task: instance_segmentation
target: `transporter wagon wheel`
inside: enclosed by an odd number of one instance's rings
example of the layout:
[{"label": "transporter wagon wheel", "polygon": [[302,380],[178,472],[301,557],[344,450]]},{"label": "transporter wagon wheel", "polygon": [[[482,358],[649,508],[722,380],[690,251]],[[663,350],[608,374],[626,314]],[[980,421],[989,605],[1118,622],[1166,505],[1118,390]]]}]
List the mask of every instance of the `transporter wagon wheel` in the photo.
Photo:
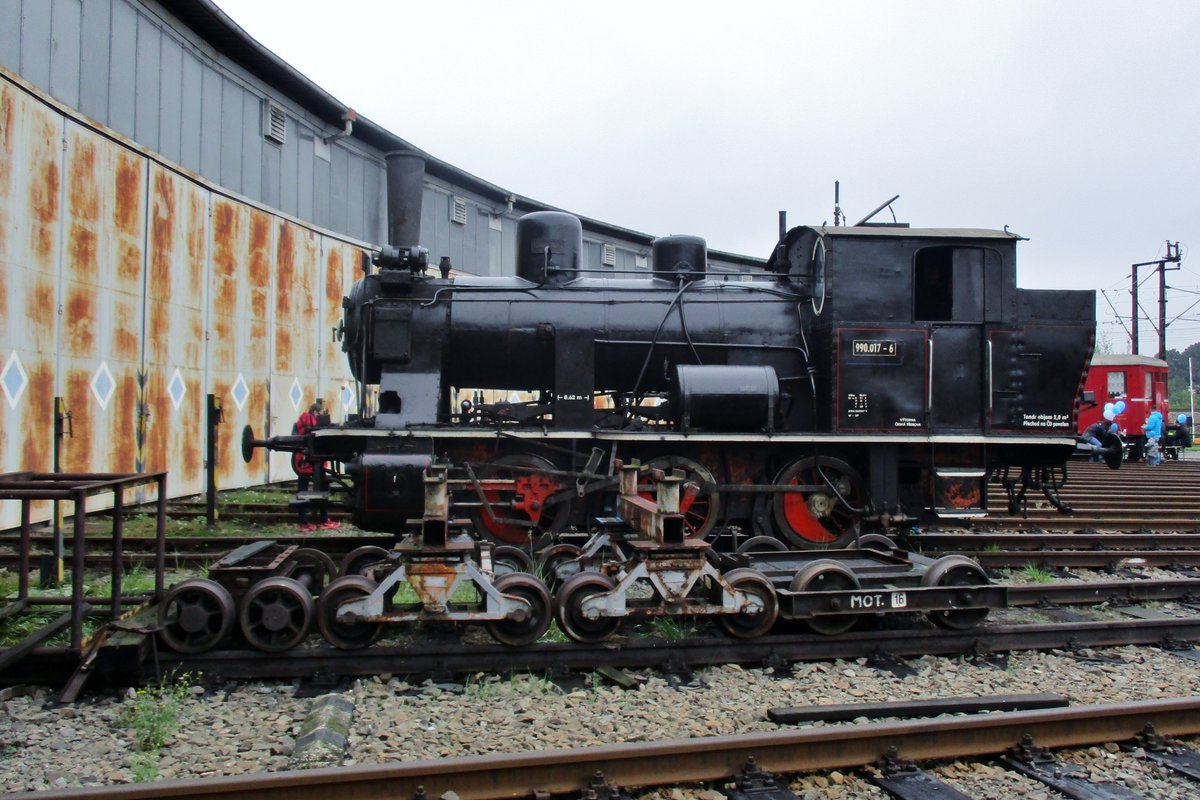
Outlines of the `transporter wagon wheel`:
[{"label": "transporter wagon wheel", "polygon": [[622,617],[601,617],[594,619],[589,619],[582,614],[581,605],[586,598],[611,591],[616,585],[615,580],[605,574],[594,572],[583,572],[567,580],[559,589],[556,595],[556,618],[562,631],[573,640],[585,643],[595,643],[605,640],[615,633],[621,625]]},{"label": "transporter wagon wheel", "polygon": [[757,597],[763,605],[763,610],[759,613],[739,613],[724,615],[719,618],[720,624],[730,635],[740,638],[752,638],[765,634],[774,624],[778,615],[778,598],[773,585],[767,577],[757,570],[746,568],[738,568],[726,573],[723,577],[732,588]]},{"label": "transporter wagon wheel", "polygon": [[[561,478],[552,474],[556,467],[548,460],[535,454],[517,454],[502,457],[482,468],[478,473],[480,481],[497,480],[513,482],[513,487],[484,486],[481,491],[491,507],[492,515],[484,508],[472,508],[471,517],[475,530],[483,537],[497,544],[527,547],[532,543],[535,549],[540,549],[550,543],[552,535],[562,530],[568,522],[571,506],[567,501],[551,503],[545,501],[563,487]],[[502,522],[500,518],[532,522],[531,526]],[[472,491],[470,500],[477,503],[480,498]]]},{"label": "transporter wagon wheel", "polygon": [[[981,566],[970,558],[960,555],[950,555],[941,558],[934,562],[922,577],[921,586],[931,587],[976,586],[991,583]],[[967,608],[958,610],[937,610],[928,612],[927,617],[938,626],[953,630],[967,630],[977,626],[988,616],[990,608]]]},{"label": "transporter wagon wheel", "polygon": [[517,597],[527,602],[530,606],[529,616],[521,621],[510,619],[486,622],[485,627],[492,637],[503,644],[514,646],[520,646],[530,644],[540,639],[548,629],[552,620],[552,600],[549,591],[543,582],[532,575],[516,572],[499,576],[494,582],[495,588],[503,594]]},{"label": "transporter wagon wheel", "polygon": [[887,554],[892,553],[899,549],[894,540],[884,534],[874,533],[859,536],[858,543],[858,547],[865,550],[867,549]]},{"label": "transporter wagon wheel", "polygon": [[[860,584],[856,576],[844,565],[832,559],[819,559],[808,564],[797,571],[790,585],[792,592],[841,591],[858,589]],[[856,614],[839,614],[812,617],[804,620],[805,625],[814,632],[825,635],[836,635],[849,630],[859,620]]]},{"label": "transporter wagon wheel", "polygon": [[330,556],[323,552],[314,548],[299,548],[288,557],[283,566],[285,570],[291,565],[295,565],[290,572],[289,576],[308,588],[311,595],[316,596],[320,594],[329,582],[337,576],[338,568]]},{"label": "transporter wagon wheel", "polygon": [[192,654],[201,653],[217,647],[225,641],[232,629],[236,616],[234,602],[231,595],[223,586],[209,579],[188,579],[169,590],[160,607],[159,616],[160,637],[169,647],[178,652]]},{"label": "transporter wagon wheel", "polygon": [[370,595],[377,586],[374,582],[363,576],[352,575],[339,578],[330,584],[319,599],[317,613],[319,629],[326,640],[339,649],[350,650],[365,648],[378,639],[384,627],[378,622],[339,622],[336,617],[339,607],[346,603],[361,599]]},{"label": "transporter wagon wheel", "polygon": [[262,580],[252,586],[242,600],[239,618],[242,633],[252,647],[265,652],[282,652],[292,648],[304,640],[309,633],[316,609],[310,587],[295,579],[284,577],[274,577]]},{"label": "transporter wagon wheel", "polygon": [[492,555],[493,575],[500,576],[517,573],[532,573],[533,567],[533,558],[524,550],[515,546],[504,545],[493,548]]},{"label": "transporter wagon wheel", "polygon": [[795,462],[783,470],[775,481],[776,485],[820,487],[814,491],[775,494],[772,502],[773,518],[782,539],[798,549],[832,549],[846,546],[858,532],[864,495],[862,478],[848,463],[831,457],[808,458]]},{"label": "transporter wagon wheel", "polygon": [[[686,480],[680,495],[680,511],[684,517],[685,537],[706,539],[718,519],[720,508],[720,495],[716,490],[705,491],[699,487],[715,485],[716,481],[709,470],[697,462],[681,456],[666,456],[653,459],[647,463],[648,467],[662,470],[668,473],[676,469],[682,472]],[[652,484],[639,485],[639,495],[653,501],[656,497],[656,490]],[[692,485],[692,491],[687,490],[689,481]]]},{"label": "transporter wagon wheel", "polygon": [[544,580],[551,591],[555,591],[567,580],[577,574],[582,567],[576,562],[582,554],[582,548],[569,544],[557,544],[547,548],[540,553],[537,563],[537,573]]},{"label": "transporter wagon wheel", "polygon": [[364,575],[366,570],[373,565],[387,560],[388,551],[381,547],[373,545],[365,545],[352,550],[344,557],[338,569],[338,577],[343,577],[349,575]]},{"label": "transporter wagon wheel", "polygon": [[786,544],[773,536],[760,535],[753,536],[741,543],[736,549],[736,553],[743,554],[754,552],[784,552],[788,549]]}]

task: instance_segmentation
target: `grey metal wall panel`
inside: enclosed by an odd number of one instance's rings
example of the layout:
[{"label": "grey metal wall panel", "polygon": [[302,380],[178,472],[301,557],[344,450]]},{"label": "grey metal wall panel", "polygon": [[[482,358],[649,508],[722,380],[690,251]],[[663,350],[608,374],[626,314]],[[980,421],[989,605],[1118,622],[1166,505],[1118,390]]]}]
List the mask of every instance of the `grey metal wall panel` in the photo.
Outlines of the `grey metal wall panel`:
[{"label": "grey metal wall panel", "polygon": [[162,78],[161,67],[161,51],[162,37],[157,27],[148,19],[139,14],[137,24],[135,114],[135,140],[154,151],[161,151],[159,128],[160,87]]},{"label": "grey metal wall panel", "polygon": [[347,208],[349,173],[349,155],[346,149],[334,145],[331,149],[331,162],[329,183],[330,191],[329,226],[334,230],[346,230],[348,221]]},{"label": "grey metal wall panel", "polygon": [[20,71],[25,78],[41,87],[48,87],[50,80],[50,50],[51,30],[50,5],[36,0],[26,0],[22,5],[21,33],[22,41],[20,63]]},{"label": "grey metal wall panel", "polygon": [[297,213],[302,219],[316,220],[316,214],[314,204],[316,181],[315,169],[318,163],[326,163],[313,157],[312,152],[313,145],[311,139],[297,137],[297,168],[296,172],[297,190]]},{"label": "grey metal wall panel", "polygon": [[137,13],[124,2],[115,2],[112,6],[110,42],[111,46],[107,116],[99,120],[130,138],[135,136],[134,123],[136,75]]},{"label": "grey metal wall panel", "polygon": [[201,147],[203,80],[203,68],[199,60],[190,53],[184,51],[181,66],[180,156],[181,165],[197,173],[201,172]]},{"label": "grey metal wall panel", "polygon": [[221,162],[221,129],[222,121],[221,106],[224,79],[219,72],[202,64],[202,90],[200,132],[200,173],[212,180],[219,182]]},{"label": "grey metal wall panel", "polygon": [[242,165],[243,93],[241,87],[230,78],[223,78],[222,83],[221,118],[221,133],[220,184],[236,192],[242,192]]},{"label": "grey metal wall panel", "polygon": [[280,199],[280,174],[284,148],[270,143],[264,142],[261,148],[262,153],[261,166],[261,188],[259,193],[263,202],[274,208],[281,208]]},{"label": "grey metal wall panel", "polygon": [[[262,199],[262,160],[266,144],[262,136],[262,100],[243,90],[242,94],[241,167],[241,191],[245,196]],[[276,145],[266,145],[273,148]]]},{"label": "grey metal wall panel", "polygon": [[365,240],[365,205],[363,193],[366,165],[364,158],[358,154],[350,154],[349,159],[349,168],[348,172],[346,209],[347,217],[347,229],[350,235]]},{"label": "grey metal wall panel", "polygon": [[302,195],[307,192],[312,194],[309,198],[310,208],[310,217],[317,225],[332,229],[330,222],[330,183],[331,163],[319,158],[313,158],[310,162],[312,166],[312,182],[307,188],[304,182],[300,183]]},{"label": "grey metal wall panel", "polygon": [[16,74],[20,72],[21,27],[22,3],[15,0],[6,0],[0,3],[0,65]]},{"label": "grey metal wall panel", "polygon": [[181,127],[183,96],[183,51],[181,46],[171,38],[163,36],[161,40],[161,73],[159,103],[159,123],[160,153],[176,163],[182,163],[182,132]]},{"label": "grey metal wall panel", "polygon": [[54,0],[52,7],[50,82],[50,92],[55,98],[74,107],[79,105],[81,42],[81,12],[80,0]]},{"label": "grey metal wall panel", "polygon": [[83,4],[81,19],[80,85],[79,110],[96,120],[107,121],[109,90],[111,50],[111,3],[100,0],[95,0]]},{"label": "grey metal wall panel", "polygon": [[366,221],[366,225],[362,237],[362,241],[382,243],[386,237],[386,190],[384,178],[384,167],[372,162],[367,164],[363,189]]},{"label": "grey metal wall panel", "polygon": [[298,199],[300,151],[309,144],[300,139],[298,127],[295,121],[289,117],[286,121],[286,142],[279,151],[280,155],[277,179],[278,207],[285,213],[300,217]]}]

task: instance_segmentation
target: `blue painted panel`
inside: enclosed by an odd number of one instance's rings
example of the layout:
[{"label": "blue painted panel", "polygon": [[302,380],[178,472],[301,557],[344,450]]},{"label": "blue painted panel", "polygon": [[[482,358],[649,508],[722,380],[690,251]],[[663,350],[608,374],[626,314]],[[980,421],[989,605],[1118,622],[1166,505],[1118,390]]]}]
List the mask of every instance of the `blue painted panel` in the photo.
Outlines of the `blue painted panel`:
[{"label": "blue painted panel", "polygon": [[79,0],[54,0],[52,7],[52,36],[50,74],[50,94],[73,107],[78,107],[80,87],[81,27],[81,9]]},{"label": "blue painted panel", "polygon": [[[263,202],[274,208],[281,208],[280,199],[280,173],[286,148],[264,141],[261,148],[262,153],[261,164],[261,184],[260,195]],[[292,132],[288,131],[287,137],[290,141]]]},{"label": "blue painted panel", "polygon": [[83,3],[81,19],[80,86],[79,110],[98,121],[107,122],[109,114],[109,78],[111,54],[110,27],[111,3],[99,1]]},{"label": "blue painted panel", "polygon": [[111,58],[108,76],[108,116],[103,121],[122,134],[135,139],[134,120],[136,77],[137,13],[124,2],[117,2],[112,5],[111,26]]}]

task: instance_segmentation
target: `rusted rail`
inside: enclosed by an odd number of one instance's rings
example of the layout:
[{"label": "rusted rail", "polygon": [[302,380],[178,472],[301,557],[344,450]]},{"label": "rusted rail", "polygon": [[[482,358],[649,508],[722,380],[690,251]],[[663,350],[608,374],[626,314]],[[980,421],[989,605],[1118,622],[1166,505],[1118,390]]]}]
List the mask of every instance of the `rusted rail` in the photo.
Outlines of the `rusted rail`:
[{"label": "rusted rail", "polygon": [[1131,739],[1151,723],[1160,734],[1182,736],[1200,733],[1200,697],[1142,702],[994,714],[976,717],[826,727],[793,731],[615,745],[581,749],[469,757],[196,780],[165,781],[146,785],[40,793],[42,800],[74,798],[158,798],[197,797],[256,800],[323,798],[335,794],[342,800],[388,797],[396,798],[437,797],[452,791],[462,800],[529,797],[538,792],[584,792],[597,773],[612,784],[626,788],[729,781],[753,758],[760,768],[777,774],[857,767],[873,763],[894,746],[901,757],[920,760],[976,757],[1005,751],[1028,734],[1044,747],[1074,747]]}]

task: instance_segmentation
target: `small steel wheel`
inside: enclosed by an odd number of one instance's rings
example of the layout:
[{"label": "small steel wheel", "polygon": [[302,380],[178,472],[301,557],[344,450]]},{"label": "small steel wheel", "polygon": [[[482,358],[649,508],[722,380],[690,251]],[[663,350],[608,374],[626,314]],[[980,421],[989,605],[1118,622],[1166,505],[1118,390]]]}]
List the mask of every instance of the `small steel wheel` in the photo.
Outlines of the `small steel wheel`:
[{"label": "small steel wheel", "polygon": [[309,587],[297,580],[285,577],[271,577],[258,582],[243,596],[239,618],[241,630],[250,646],[265,652],[283,652],[302,642],[308,634],[315,614],[315,603]]},{"label": "small steel wheel", "polygon": [[868,549],[887,554],[891,554],[898,549],[896,542],[886,535],[875,533],[860,536],[858,540],[858,545],[859,549]]},{"label": "small steel wheel", "polygon": [[[928,587],[978,586],[991,583],[986,574],[978,563],[963,555],[950,555],[941,558],[934,562],[922,577],[921,586]],[[953,610],[936,610],[927,612],[928,618],[937,625],[952,630],[968,630],[978,625],[988,616],[990,609],[985,607]]]},{"label": "small steel wheel", "polygon": [[291,554],[282,567],[289,577],[306,586],[312,596],[318,596],[330,581],[338,575],[338,568],[329,555],[314,548],[299,548]]},{"label": "small steel wheel", "polygon": [[581,572],[568,580],[560,587],[556,595],[556,618],[561,629],[567,636],[576,641],[586,643],[593,643],[605,640],[618,630],[623,620],[619,617],[599,617],[595,619],[589,619],[582,613],[581,604],[586,598],[611,591],[617,585],[614,579],[601,573],[593,572]]},{"label": "small steel wheel", "polygon": [[160,635],[165,644],[177,652],[193,654],[204,652],[222,644],[231,632],[235,618],[235,606],[231,595],[223,586],[209,579],[188,579],[169,590],[159,609]]},{"label": "small steel wheel", "polygon": [[548,548],[540,553],[537,565],[537,572],[551,589],[555,590],[571,577],[579,573],[582,566],[578,561],[582,553],[581,548],[570,544],[558,544]]},{"label": "small steel wheel", "polygon": [[377,586],[374,582],[364,576],[348,575],[333,581],[322,594],[318,603],[318,625],[323,637],[337,648],[347,650],[361,649],[368,646],[378,639],[382,632],[383,626],[376,622],[341,622],[336,619],[338,608],[346,603],[361,599],[370,595]]},{"label": "small steel wheel", "polygon": [[[850,569],[843,564],[832,559],[819,559],[808,564],[797,571],[789,587],[793,592],[820,591],[839,591],[854,590],[860,588],[860,582]],[[815,616],[804,620],[805,625],[815,633],[830,635],[840,634],[850,629],[858,620],[858,615],[851,614]]]},{"label": "small steel wheel", "polygon": [[768,632],[776,621],[779,609],[777,596],[773,585],[767,577],[757,570],[746,568],[739,568],[730,571],[723,576],[725,580],[733,588],[756,597],[762,602],[763,610],[759,613],[740,612],[721,616],[719,620],[722,626],[730,635],[740,638],[753,638]]},{"label": "small steel wheel", "polygon": [[377,563],[387,560],[388,552],[385,548],[372,545],[365,545],[352,550],[343,558],[337,572],[339,578],[350,575],[364,575],[367,568]]},{"label": "small steel wheel", "polygon": [[485,626],[492,637],[503,644],[514,646],[519,646],[533,643],[546,633],[552,620],[552,600],[548,589],[541,580],[527,573],[513,572],[496,578],[493,584],[495,588],[503,594],[517,597],[527,602],[530,607],[529,615],[523,620],[507,619],[486,622]]},{"label": "small steel wheel", "polygon": [[503,545],[494,547],[491,557],[494,577],[516,573],[531,573],[533,568],[533,559],[524,549],[510,545]]},{"label": "small steel wheel", "polygon": [[740,544],[736,549],[737,554],[743,554],[753,552],[786,552],[788,548],[786,544],[774,536],[762,535],[757,535],[750,538]]}]

